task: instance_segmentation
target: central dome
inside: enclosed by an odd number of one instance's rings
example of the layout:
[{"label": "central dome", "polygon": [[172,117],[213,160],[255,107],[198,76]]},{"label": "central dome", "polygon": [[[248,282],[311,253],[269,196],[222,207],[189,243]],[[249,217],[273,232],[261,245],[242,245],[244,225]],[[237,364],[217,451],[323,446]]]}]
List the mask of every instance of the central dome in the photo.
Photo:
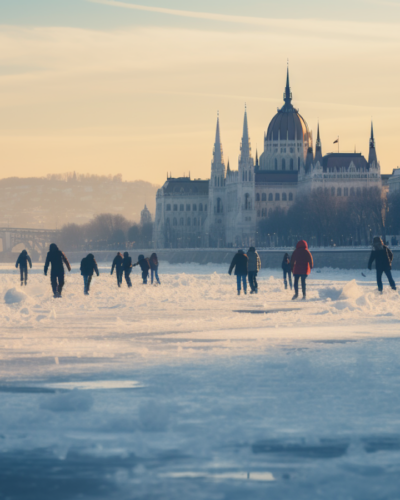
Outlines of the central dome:
[{"label": "central dome", "polygon": [[293,106],[291,102],[292,100],[292,96],[289,84],[289,75],[287,72],[286,90],[285,88],[284,99],[285,103],[283,106],[273,118],[270,123],[265,137],[265,141],[275,141],[279,140],[283,141],[288,140],[292,141],[297,140],[303,140],[307,142],[310,132],[307,124],[305,120]]}]

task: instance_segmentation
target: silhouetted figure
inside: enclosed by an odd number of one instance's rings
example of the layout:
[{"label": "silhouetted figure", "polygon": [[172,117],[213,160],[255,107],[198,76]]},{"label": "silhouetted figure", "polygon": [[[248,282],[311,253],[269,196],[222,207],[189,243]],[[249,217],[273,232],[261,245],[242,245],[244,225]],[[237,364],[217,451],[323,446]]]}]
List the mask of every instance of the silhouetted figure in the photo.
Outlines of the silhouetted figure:
[{"label": "silhouetted figure", "polygon": [[125,279],[128,287],[132,287],[132,284],[130,276],[132,269],[132,259],[129,255],[128,252],[124,252],[123,265],[123,270],[125,275]]},{"label": "silhouetted figure", "polygon": [[81,274],[84,280],[84,294],[89,296],[89,291],[91,282],[94,272],[99,276],[98,266],[93,254],[89,253],[86,257],[82,259],[80,268]]},{"label": "silhouetted figure", "polygon": [[119,251],[118,253],[114,259],[112,264],[111,275],[113,274],[114,268],[116,272],[116,274],[118,287],[121,287],[123,274],[123,257],[122,255]]},{"label": "silhouetted figure", "polygon": [[235,255],[232,260],[228,273],[231,275],[233,268],[235,268],[235,274],[237,278],[237,289],[238,295],[240,295],[241,287],[241,281],[243,284],[243,288],[245,295],[247,292],[247,285],[248,263],[248,258],[246,254],[240,249]]},{"label": "silhouetted figure", "polygon": [[250,247],[247,254],[248,258],[248,279],[251,290],[250,294],[258,293],[258,284],[256,279],[258,272],[261,268],[261,260],[257,252],[254,247]]},{"label": "silhouetted figure", "polygon": [[133,265],[133,267],[139,265],[141,269],[142,273],[143,284],[147,284],[148,274],[149,276],[150,263],[149,258],[145,258],[144,255],[139,255],[138,258],[138,262]]},{"label": "silhouetted figure", "polygon": [[290,289],[292,289],[292,275],[289,254],[285,252],[282,263],[283,277],[285,289],[287,289],[288,282],[289,280]]},{"label": "silhouetted figure", "polygon": [[62,294],[62,290],[65,281],[64,278],[65,273],[64,269],[64,265],[67,267],[68,271],[71,271],[71,267],[69,261],[61,250],[59,250],[56,244],[52,243],[50,246],[49,251],[46,258],[44,269],[44,273],[47,277],[47,273],[50,263],[51,265],[51,284],[53,292],[55,298],[61,298]]},{"label": "silhouetted figure", "polygon": [[24,249],[20,254],[16,262],[15,268],[16,266],[16,268],[20,267],[21,286],[26,285],[27,285],[28,271],[28,263],[30,268],[32,268],[32,262],[30,257],[27,252],[28,251]]},{"label": "silhouetted figure", "polygon": [[158,267],[159,265],[157,255],[156,253],[152,253],[149,260],[150,264],[151,274],[151,284],[153,284],[154,275],[156,279],[158,284],[161,284],[159,279],[158,272]]},{"label": "silhouetted figure", "polygon": [[389,248],[384,244],[380,237],[376,236],[373,240],[373,247],[368,264],[368,269],[371,270],[372,264],[375,260],[376,268],[376,275],[378,290],[382,293],[383,289],[382,274],[385,273],[388,279],[390,285],[393,290],[396,290],[396,285],[393,279],[391,272],[391,266],[393,258],[393,254]]},{"label": "silhouetted figure", "polygon": [[307,299],[306,298],[306,278],[310,273],[313,266],[313,259],[311,254],[308,249],[308,245],[306,241],[300,240],[297,244],[295,250],[292,255],[290,263],[294,277],[294,289],[295,293],[292,300],[298,299],[298,284],[300,278],[301,282],[303,296],[303,300]]}]

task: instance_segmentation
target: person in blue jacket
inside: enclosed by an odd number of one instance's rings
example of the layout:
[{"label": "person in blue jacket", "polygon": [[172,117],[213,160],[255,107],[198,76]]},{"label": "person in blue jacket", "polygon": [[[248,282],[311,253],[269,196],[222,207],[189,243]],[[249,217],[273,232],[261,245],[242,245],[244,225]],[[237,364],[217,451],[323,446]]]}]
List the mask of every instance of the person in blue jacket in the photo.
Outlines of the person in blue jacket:
[{"label": "person in blue jacket", "polygon": [[20,254],[16,262],[15,268],[16,266],[16,268],[20,267],[21,286],[26,285],[27,285],[28,271],[28,263],[30,268],[32,268],[32,262],[30,257],[28,254],[27,250],[24,249]]}]

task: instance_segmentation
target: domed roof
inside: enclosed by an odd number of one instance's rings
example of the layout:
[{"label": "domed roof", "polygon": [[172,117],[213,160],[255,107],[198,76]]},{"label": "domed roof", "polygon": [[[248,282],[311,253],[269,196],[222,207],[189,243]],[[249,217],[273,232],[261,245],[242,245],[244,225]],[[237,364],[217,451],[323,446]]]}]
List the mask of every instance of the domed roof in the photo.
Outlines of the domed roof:
[{"label": "domed roof", "polygon": [[284,97],[285,104],[283,106],[273,118],[270,123],[268,129],[265,139],[269,141],[278,140],[278,136],[282,140],[298,140],[302,139],[307,141],[310,134],[308,126],[305,120],[293,106],[291,102],[292,98],[289,83],[289,72],[287,72],[287,76],[286,87]]}]

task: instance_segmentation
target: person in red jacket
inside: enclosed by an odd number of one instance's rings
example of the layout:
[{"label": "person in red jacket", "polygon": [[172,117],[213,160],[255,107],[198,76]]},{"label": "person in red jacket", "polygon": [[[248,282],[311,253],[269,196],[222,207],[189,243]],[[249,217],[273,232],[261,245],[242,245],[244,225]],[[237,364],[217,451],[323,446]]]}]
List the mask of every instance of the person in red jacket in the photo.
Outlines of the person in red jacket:
[{"label": "person in red jacket", "polygon": [[311,254],[308,249],[308,245],[306,241],[301,240],[296,244],[296,249],[293,253],[290,262],[294,279],[294,286],[295,294],[292,299],[293,300],[298,299],[298,282],[301,277],[301,283],[303,296],[303,300],[307,299],[306,298],[306,278],[310,273],[313,266],[313,259]]}]

